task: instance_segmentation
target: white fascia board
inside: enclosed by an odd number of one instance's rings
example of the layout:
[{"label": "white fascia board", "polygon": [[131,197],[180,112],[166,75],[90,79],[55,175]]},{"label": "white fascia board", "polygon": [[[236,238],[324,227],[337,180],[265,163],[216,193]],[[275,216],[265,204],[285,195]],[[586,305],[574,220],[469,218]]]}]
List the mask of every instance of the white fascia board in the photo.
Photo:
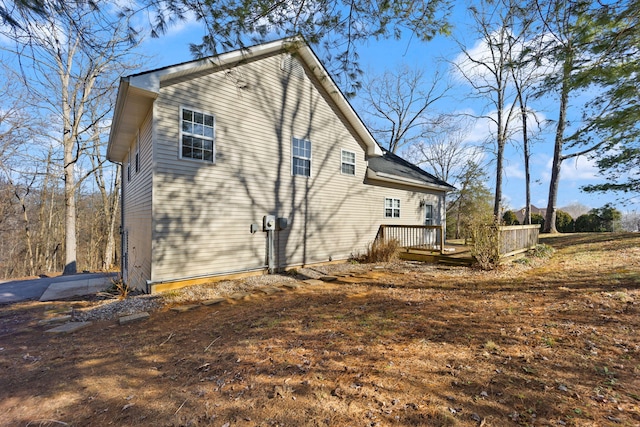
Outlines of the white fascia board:
[{"label": "white fascia board", "polygon": [[367,155],[373,157],[383,156],[383,152],[373,137],[360,118],[353,109],[351,105],[326,71],[324,67],[316,56],[306,43],[299,39],[293,39],[292,43],[298,42],[300,45],[297,50],[299,56],[313,72],[316,78],[331,97],[338,108],[367,147]]},{"label": "white fascia board", "polygon": [[140,125],[148,113],[148,111],[158,94],[132,86],[128,78],[123,78],[120,83],[109,138],[107,150],[107,159],[116,162],[122,162],[128,150],[130,142],[134,139]]},{"label": "white fascia board", "polygon": [[130,77],[130,85],[152,92],[159,93],[160,87],[160,83],[164,80],[181,76],[186,76],[208,70],[222,67],[226,65],[238,63],[252,57],[272,54],[281,51],[285,45],[284,41],[281,40],[260,45],[240,49],[230,52],[221,54],[216,56],[188,62],[137,75]]},{"label": "white fascia board", "polygon": [[422,181],[416,180],[409,178],[401,176],[378,172],[375,171],[368,167],[367,172],[367,177],[371,179],[399,184],[409,185],[431,190],[443,191],[444,192],[452,191],[452,189],[448,187],[435,184],[429,184]]}]

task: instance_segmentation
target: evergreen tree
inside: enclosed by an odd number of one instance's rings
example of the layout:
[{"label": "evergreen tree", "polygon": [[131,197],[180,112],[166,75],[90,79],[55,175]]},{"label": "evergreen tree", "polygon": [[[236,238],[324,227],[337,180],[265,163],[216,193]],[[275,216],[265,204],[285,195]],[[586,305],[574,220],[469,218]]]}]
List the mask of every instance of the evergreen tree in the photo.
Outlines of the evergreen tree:
[{"label": "evergreen tree", "polygon": [[566,212],[559,209],[556,214],[556,228],[558,232],[564,233],[573,232],[575,226],[575,222],[571,216]]},{"label": "evergreen tree", "polygon": [[515,213],[511,210],[507,210],[503,215],[503,223],[506,225],[519,225],[519,222],[517,218]]}]

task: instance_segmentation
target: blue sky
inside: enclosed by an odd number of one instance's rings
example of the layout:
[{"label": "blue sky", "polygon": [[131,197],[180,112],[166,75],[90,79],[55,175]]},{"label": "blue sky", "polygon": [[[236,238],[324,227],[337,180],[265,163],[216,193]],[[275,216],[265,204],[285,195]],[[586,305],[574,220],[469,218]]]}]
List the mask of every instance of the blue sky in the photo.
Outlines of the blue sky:
[{"label": "blue sky", "polygon": [[[422,68],[427,71],[427,80],[437,68],[448,73],[452,72],[445,62],[454,60],[461,52],[454,38],[439,36],[429,42],[421,42],[412,37],[399,40],[371,40],[358,47],[361,66],[366,73],[381,74],[386,70],[392,71],[404,63],[413,68]],[[624,206],[618,202],[616,194],[590,194],[580,191],[581,186],[602,181],[592,161],[584,157],[563,162],[557,206],[560,208],[573,203],[579,203],[591,208],[600,207],[610,202],[623,211],[640,211],[640,199],[634,204]],[[169,29],[168,33],[158,39],[148,39],[141,45],[141,51],[153,57],[145,69],[149,69],[192,60],[188,46],[192,42],[199,42],[203,33],[201,25],[193,22],[183,22]],[[532,204],[546,208],[553,146],[553,126],[551,126],[532,147],[531,165],[532,191]],[[519,209],[525,205],[525,190],[524,169],[521,149],[509,144],[506,150],[504,184],[503,190],[505,207]],[[490,113],[482,101],[472,98],[470,86],[463,81],[454,77],[455,85],[446,98],[434,105],[440,112],[452,113],[464,111],[470,111],[477,115]],[[467,48],[473,48],[478,42],[468,30],[468,18],[463,6],[459,2],[452,16],[453,36],[462,41]],[[488,121],[477,121],[468,139],[469,143],[480,144],[485,141],[490,131]],[[551,119],[556,116],[552,101],[546,100],[535,105],[539,115]],[[360,114],[365,107],[361,100],[357,98],[351,102]],[[490,178],[488,184],[493,189],[495,174],[489,165],[488,171]]]}]

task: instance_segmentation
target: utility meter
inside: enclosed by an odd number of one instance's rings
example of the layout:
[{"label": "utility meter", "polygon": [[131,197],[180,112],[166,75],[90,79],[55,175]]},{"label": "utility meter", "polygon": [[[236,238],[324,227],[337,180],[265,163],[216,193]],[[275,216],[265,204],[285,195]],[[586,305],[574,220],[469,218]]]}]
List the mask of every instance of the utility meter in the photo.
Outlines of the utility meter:
[{"label": "utility meter", "polygon": [[275,230],[276,223],[276,219],[275,216],[271,215],[267,215],[263,217],[263,230],[266,231],[270,231]]},{"label": "utility meter", "polygon": [[280,217],[278,218],[277,219],[277,226],[278,230],[283,230],[287,228],[288,226],[288,219],[285,217]]}]

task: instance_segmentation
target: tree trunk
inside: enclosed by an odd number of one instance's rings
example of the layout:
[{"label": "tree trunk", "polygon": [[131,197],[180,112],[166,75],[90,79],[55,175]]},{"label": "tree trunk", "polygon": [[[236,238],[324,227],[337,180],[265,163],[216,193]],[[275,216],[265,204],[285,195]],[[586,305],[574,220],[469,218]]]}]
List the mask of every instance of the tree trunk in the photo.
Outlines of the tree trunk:
[{"label": "tree trunk", "polygon": [[496,183],[494,205],[494,220],[495,224],[499,224],[501,220],[502,186],[503,162],[507,128],[508,124],[508,120],[505,122],[503,117],[505,105],[503,84],[504,80],[501,78],[497,79],[498,84],[497,97],[497,101],[496,105],[497,109],[497,143],[496,166]]},{"label": "tree trunk", "polygon": [[[44,246],[46,255],[45,259],[46,265],[46,271],[49,272],[56,270],[57,272],[55,261],[60,244],[58,238],[58,233],[57,235],[58,228],[54,222],[55,192],[53,188],[50,193],[49,209],[48,214],[47,231]],[[55,242],[55,246],[51,251],[52,241]]]},{"label": "tree trunk", "polygon": [[46,168],[41,190],[39,194],[38,223],[39,223],[38,238],[38,244],[36,247],[36,261],[38,270],[42,270],[46,271],[46,259],[48,256],[49,247],[47,243],[52,230],[47,227],[47,222],[45,217],[47,214],[48,193],[49,189],[49,182],[52,176],[51,172],[52,160],[52,148],[50,147],[47,155]]},{"label": "tree trunk", "polygon": [[65,136],[64,151],[64,187],[65,209],[65,264],[63,272],[64,275],[77,273],[77,250],[76,227],[76,206],[75,193],[76,187],[74,173],[73,142]]},{"label": "tree trunk", "polygon": [[[501,220],[500,216],[502,193],[502,181],[503,161],[505,144],[503,132],[501,130],[502,120],[498,118],[498,132],[497,145],[496,168],[496,183],[494,205],[494,219],[497,224]],[[497,112],[500,116],[502,113],[502,109]]]},{"label": "tree trunk", "polygon": [[35,274],[34,262],[33,243],[31,235],[30,225],[27,208],[26,201],[26,196],[28,195],[28,191],[24,196],[20,196],[17,188],[16,187],[15,194],[19,201],[21,206],[23,217],[25,235],[27,250],[27,257],[25,260],[25,268],[27,275],[31,276]]},{"label": "tree trunk", "polygon": [[556,224],[556,207],[559,184],[561,166],[563,159],[562,152],[564,140],[564,133],[566,125],[566,111],[568,102],[569,88],[569,82],[571,71],[573,68],[573,60],[570,49],[563,65],[563,77],[560,98],[559,114],[555,137],[554,152],[554,156],[552,166],[548,200],[544,227],[543,232],[548,233],[557,233]]},{"label": "tree trunk", "polygon": [[107,232],[107,238],[105,247],[103,269],[107,270],[113,267],[114,263],[115,245],[115,234],[116,222],[118,213],[120,182],[120,166],[117,166],[116,172],[114,177],[115,181],[111,196],[111,202],[109,206],[108,213],[110,215],[109,220],[109,224]]},{"label": "tree trunk", "polygon": [[531,224],[531,196],[530,173],[529,156],[530,158],[527,125],[527,112],[521,97],[521,108],[523,132],[523,148],[524,154],[525,176],[525,183],[526,203],[524,219],[524,224],[527,225]]}]

